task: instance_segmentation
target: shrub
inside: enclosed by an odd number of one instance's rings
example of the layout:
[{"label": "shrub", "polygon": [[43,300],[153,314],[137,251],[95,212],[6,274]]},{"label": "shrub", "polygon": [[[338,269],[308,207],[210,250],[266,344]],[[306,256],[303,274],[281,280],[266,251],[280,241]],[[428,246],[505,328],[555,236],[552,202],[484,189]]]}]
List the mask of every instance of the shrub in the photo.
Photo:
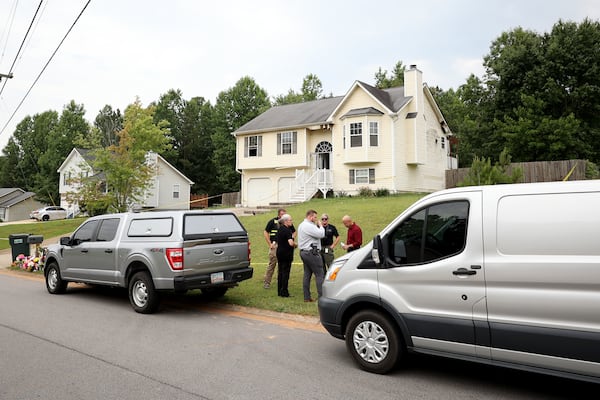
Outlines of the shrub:
[{"label": "shrub", "polygon": [[390,195],[390,193],[389,189],[385,188],[378,188],[377,190],[376,188],[375,194],[374,192],[375,197],[386,197]]},{"label": "shrub", "polygon": [[361,187],[360,186],[358,195],[361,197],[373,197],[373,190],[368,187]]},{"label": "shrub", "polygon": [[342,190],[338,192],[336,192],[338,193],[334,196],[340,198],[349,197],[348,193]]}]

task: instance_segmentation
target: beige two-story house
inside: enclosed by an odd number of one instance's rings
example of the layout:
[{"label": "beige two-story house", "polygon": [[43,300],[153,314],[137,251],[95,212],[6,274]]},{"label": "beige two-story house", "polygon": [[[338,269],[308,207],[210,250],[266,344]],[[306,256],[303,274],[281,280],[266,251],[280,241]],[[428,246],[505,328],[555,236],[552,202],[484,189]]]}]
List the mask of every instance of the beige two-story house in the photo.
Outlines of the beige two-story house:
[{"label": "beige two-story house", "polygon": [[236,139],[236,166],[241,175],[241,201],[243,206],[258,206],[284,202],[303,202],[320,191],[325,196],[343,194],[356,195],[362,188],[387,189],[392,193],[405,192],[431,192],[445,188],[445,170],[457,167],[456,159],[450,156],[449,128],[422,77],[422,72],[413,65],[404,72],[404,87],[379,89],[357,80],[344,96],[326,98],[309,102],[273,107],[233,132]]}]

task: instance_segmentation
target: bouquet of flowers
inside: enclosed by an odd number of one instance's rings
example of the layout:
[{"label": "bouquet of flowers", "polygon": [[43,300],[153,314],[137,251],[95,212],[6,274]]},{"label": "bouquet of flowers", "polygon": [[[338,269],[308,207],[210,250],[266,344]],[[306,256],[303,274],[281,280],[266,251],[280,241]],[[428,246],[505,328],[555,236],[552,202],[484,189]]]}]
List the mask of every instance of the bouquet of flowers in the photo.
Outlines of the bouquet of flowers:
[{"label": "bouquet of flowers", "polygon": [[27,256],[23,254],[19,254],[13,262],[12,266],[31,272],[39,271],[43,270],[45,259],[45,251],[37,252],[37,250],[35,255]]}]

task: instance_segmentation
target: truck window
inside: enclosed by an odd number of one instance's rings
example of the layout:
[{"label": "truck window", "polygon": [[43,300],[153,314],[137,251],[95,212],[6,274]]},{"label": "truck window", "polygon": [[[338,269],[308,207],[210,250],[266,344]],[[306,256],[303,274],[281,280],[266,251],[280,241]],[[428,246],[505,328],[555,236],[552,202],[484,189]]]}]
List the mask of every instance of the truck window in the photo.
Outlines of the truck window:
[{"label": "truck window", "polygon": [[408,217],[391,233],[388,245],[390,260],[396,264],[415,264],[434,261],[460,253],[465,248],[469,205],[467,201],[454,201],[434,205],[419,211]]},{"label": "truck window", "polygon": [[232,214],[190,214],[185,216],[184,223],[184,238],[189,239],[199,238],[216,234],[239,234],[246,235],[246,231],[240,223],[238,219]]},{"label": "truck window", "polygon": [[76,243],[91,241],[94,233],[99,223],[98,219],[97,220],[89,221],[85,223],[74,233],[73,237],[73,241]]},{"label": "truck window", "polygon": [[96,241],[111,241],[115,238],[120,219],[116,218],[111,218],[109,219],[102,220],[98,233]]},{"label": "truck window", "polygon": [[128,237],[169,237],[172,233],[173,219],[169,217],[165,218],[149,218],[135,219],[131,221],[128,232]]}]

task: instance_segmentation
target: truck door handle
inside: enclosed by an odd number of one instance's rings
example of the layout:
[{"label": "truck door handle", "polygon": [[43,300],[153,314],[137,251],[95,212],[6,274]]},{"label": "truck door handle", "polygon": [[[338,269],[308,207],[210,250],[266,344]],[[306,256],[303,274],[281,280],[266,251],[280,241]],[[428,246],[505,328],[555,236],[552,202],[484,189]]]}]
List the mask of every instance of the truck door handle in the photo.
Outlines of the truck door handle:
[{"label": "truck door handle", "polygon": [[111,253],[114,251],[111,249],[105,249],[104,252],[107,253]]},{"label": "truck door handle", "polygon": [[86,253],[89,251],[86,249],[82,249],[81,251],[82,253]]},{"label": "truck door handle", "polygon": [[476,271],[474,270],[469,270],[465,268],[459,268],[451,273],[453,273],[453,275],[472,275],[476,274]]}]

